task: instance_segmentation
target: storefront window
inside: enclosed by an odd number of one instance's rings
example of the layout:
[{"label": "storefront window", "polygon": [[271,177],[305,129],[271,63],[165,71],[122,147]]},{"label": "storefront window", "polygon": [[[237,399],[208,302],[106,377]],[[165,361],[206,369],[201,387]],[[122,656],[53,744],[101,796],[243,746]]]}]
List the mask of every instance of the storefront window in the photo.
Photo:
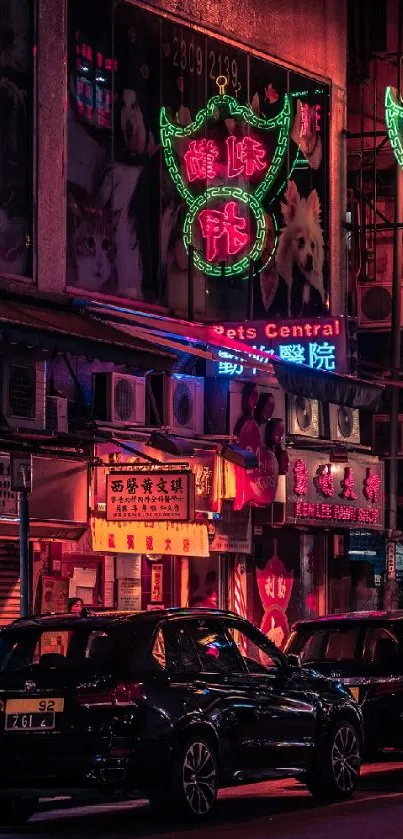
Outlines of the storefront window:
[{"label": "storefront window", "polygon": [[339,613],[349,611],[372,611],[384,608],[389,608],[390,586],[386,581],[386,540],[381,534],[364,531],[352,531],[351,533],[337,534],[331,537],[329,564],[329,613]]},{"label": "storefront window", "polygon": [[[129,2],[114,3],[110,0],[69,0],[68,127],[68,192],[67,196],[68,284],[93,294],[111,295],[163,306],[176,314],[188,312],[188,245],[193,245],[194,311],[199,317],[219,318],[230,305],[232,317],[246,316],[249,261],[256,263],[255,316],[289,315],[285,282],[279,281],[291,256],[289,235],[278,248],[279,267],[276,273],[273,262],[281,227],[291,225],[297,211],[305,208],[312,220],[312,242],[307,247],[307,261],[319,278],[303,308],[307,314],[323,314],[328,286],[328,138],[329,86],[268,61]],[[222,91],[227,112],[219,113],[207,104]],[[226,302],[221,280],[222,264],[231,280],[231,295]]]},{"label": "storefront window", "polygon": [[4,0],[0,5],[0,273],[23,276],[31,272],[32,143],[32,20],[34,3],[29,0]]}]

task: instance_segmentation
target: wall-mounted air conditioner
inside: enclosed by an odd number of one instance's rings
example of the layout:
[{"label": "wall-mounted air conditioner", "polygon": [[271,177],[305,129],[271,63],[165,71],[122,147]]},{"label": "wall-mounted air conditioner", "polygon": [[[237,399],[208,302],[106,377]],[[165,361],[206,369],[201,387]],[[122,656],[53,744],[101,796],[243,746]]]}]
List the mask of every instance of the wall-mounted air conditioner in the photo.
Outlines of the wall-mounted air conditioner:
[{"label": "wall-mounted air conditioner", "polygon": [[[383,283],[379,282],[373,282],[371,283],[361,284],[357,285],[358,323],[359,328],[379,330],[389,330],[391,326],[392,310],[392,282],[387,282]],[[403,327],[403,287],[401,287],[401,309],[402,315],[401,324]]]},{"label": "wall-mounted air conditioner", "polygon": [[1,362],[2,373],[1,382],[2,412],[9,426],[16,429],[39,430],[45,430],[46,375],[46,363],[42,361],[30,361],[23,359],[17,359],[3,358]]},{"label": "wall-mounted air conditioner", "polygon": [[48,396],[46,399],[46,429],[61,434],[67,434],[69,429],[68,418],[68,402],[67,398],[56,396]]},{"label": "wall-mounted air conditioner", "polygon": [[329,404],[330,435],[332,440],[336,442],[341,442],[360,445],[360,427],[359,410],[344,406],[340,406],[333,404]]},{"label": "wall-mounted air conditioner", "polygon": [[164,380],[164,423],[172,432],[182,436],[191,436],[204,434],[204,379],[200,377],[195,377],[184,375],[175,375]]},{"label": "wall-mounted air conditioner", "polygon": [[95,373],[93,377],[93,406],[95,419],[117,426],[138,425],[145,425],[145,378],[114,372]]},{"label": "wall-mounted air conditioner", "polygon": [[320,404],[317,400],[302,396],[288,395],[288,430],[291,435],[296,435],[305,437],[316,438],[320,437]]}]

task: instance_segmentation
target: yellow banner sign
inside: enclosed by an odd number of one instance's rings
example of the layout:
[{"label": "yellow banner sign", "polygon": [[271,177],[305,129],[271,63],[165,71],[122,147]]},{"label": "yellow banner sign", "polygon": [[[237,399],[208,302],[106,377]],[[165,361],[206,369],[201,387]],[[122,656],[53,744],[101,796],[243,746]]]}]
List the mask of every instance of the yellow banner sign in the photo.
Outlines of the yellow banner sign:
[{"label": "yellow banner sign", "polygon": [[91,521],[92,541],[92,550],[99,552],[172,555],[204,557],[209,557],[209,547],[206,523],[147,522],[109,522],[101,518],[93,517]]}]

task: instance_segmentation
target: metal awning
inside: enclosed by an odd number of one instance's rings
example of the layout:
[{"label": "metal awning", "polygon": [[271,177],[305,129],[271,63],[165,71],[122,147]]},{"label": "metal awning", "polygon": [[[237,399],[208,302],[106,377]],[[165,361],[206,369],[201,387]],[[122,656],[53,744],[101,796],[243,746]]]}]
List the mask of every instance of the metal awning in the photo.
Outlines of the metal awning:
[{"label": "metal awning", "polygon": [[215,361],[221,361],[219,351],[225,350],[245,367],[254,369],[267,375],[270,370],[274,370],[275,375],[282,387],[288,392],[297,395],[308,395],[324,402],[330,402],[355,408],[376,410],[378,404],[385,386],[380,381],[370,381],[349,375],[321,370],[314,370],[306,365],[294,364],[260,350],[256,351],[245,343],[217,333],[213,326],[179,320],[132,310],[122,307],[91,301],[89,305],[91,311],[100,318],[118,323],[122,330],[129,331],[131,335],[144,339],[152,334],[156,343],[177,352],[181,351]]},{"label": "metal awning", "polygon": [[15,344],[21,343],[61,353],[69,353],[121,364],[128,364],[144,370],[161,370],[170,372],[174,370],[179,355],[173,349],[155,345],[151,336],[146,340],[121,330],[116,326],[101,322],[88,311],[85,312],[59,305],[52,306],[19,299],[2,299],[0,303],[0,339]]}]

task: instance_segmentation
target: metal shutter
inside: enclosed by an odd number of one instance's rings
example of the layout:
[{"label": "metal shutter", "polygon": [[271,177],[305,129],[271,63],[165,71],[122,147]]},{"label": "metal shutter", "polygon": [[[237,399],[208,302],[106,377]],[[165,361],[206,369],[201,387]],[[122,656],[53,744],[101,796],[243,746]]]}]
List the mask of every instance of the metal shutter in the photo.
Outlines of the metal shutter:
[{"label": "metal shutter", "polygon": [[0,542],[0,627],[9,623],[20,616],[20,590],[19,567],[19,553],[18,542],[4,540]]}]

